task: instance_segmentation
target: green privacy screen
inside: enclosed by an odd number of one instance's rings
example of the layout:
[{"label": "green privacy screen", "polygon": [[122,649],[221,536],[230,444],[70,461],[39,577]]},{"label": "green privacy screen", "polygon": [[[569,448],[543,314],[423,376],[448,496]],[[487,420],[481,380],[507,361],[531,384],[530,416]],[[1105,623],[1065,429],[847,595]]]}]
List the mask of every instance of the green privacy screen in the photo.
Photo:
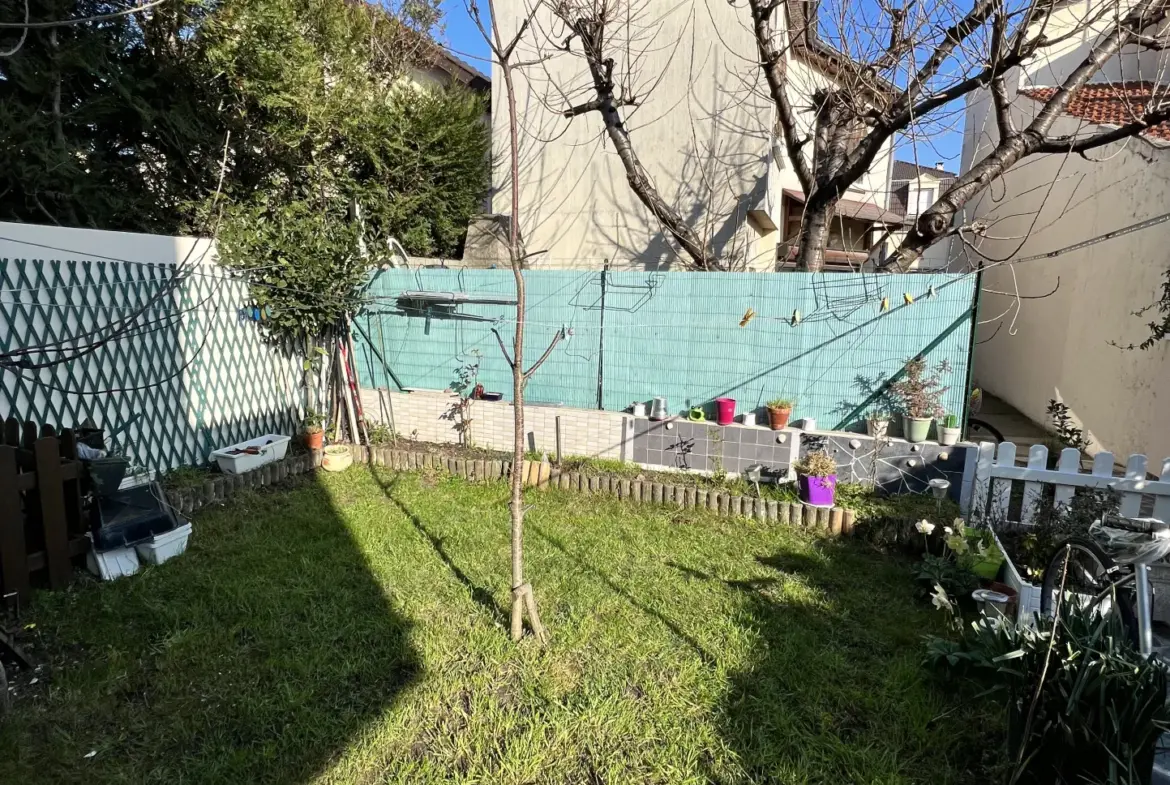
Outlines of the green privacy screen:
[{"label": "green privacy screen", "polygon": [[[944,405],[958,414],[962,410],[968,362],[974,277],[954,274],[730,273],[664,273],[577,271],[527,271],[526,365],[538,357],[561,328],[569,334],[528,384],[528,401],[617,411],[655,396],[667,396],[670,411],[680,413],[721,396],[734,398],[741,413],[781,396],[798,400],[794,418],[816,417],[819,427],[835,427],[865,401],[874,383],[900,370],[907,358],[925,352],[932,366],[943,359],[951,365]],[[510,348],[514,335],[514,306],[492,302],[431,306],[399,298],[404,291],[463,293],[470,299],[492,299],[514,295],[512,271],[424,269],[380,271],[369,284],[372,303],[357,319],[361,383],[369,387],[445,389],[459,378],[459,369],[478,364],[478,382],[511,398],[510,370],[491,331],[496,329]],[[740,327],[750,308],[756,315]]]}]

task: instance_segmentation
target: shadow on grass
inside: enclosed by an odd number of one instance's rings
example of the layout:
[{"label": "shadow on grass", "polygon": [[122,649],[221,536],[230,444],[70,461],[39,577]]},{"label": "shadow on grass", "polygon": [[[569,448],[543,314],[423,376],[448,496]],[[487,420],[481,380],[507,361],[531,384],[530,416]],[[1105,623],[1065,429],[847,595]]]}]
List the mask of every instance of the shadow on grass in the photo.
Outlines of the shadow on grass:
[{"label": "shadow on grass", "polygon": [[421,671],[410,639],[411,625],[395,611],[327,490],[311,477],[301,477],[277,491],[241,494],[224,507],[197,516],[188,553],[172,562],[111,583],[80,581],[67,591],[39,593],[27,615],[36,625],[35,653],[49,664],[38,690],[20,697],[8,721],[0,726],[0,782],[29,784],[55,782],[304,783],[330,767]]},{"label": "shadow on grass", "polygon": [[980,750],[975,726],[945,714],[953,712],[952,698],[934,685],[921,665],[922,635],[933,630],[934,617],[913,602],[909,579],[900,566],[848,543],[819,540],[807,551],[783,551],[755,556],[756,563],[773,574],[746,580],[726,580],[677,563],[668,564],[693,579],[721,583],[740,597],[737,625],[756,631],[755,655],[730,678],[728,694],[719,710],[719,730],[737,758],[748,781],[915,782],[944,773],[958,780],[979,766]]},{"label": "shadow on grass", "polygon": [[475,583],[454,561],[445,547],[444,540],[431,531],[420,516],[394,494],[400,475],[395,475],[391,482],[387,482],[371,465],[368,470],[370,476],[388,500],[396,506],[406,517],[419,534],[425,538],[437,556],[449,570],[455,579],[467,589],[472,600],[478,605],[495,621],[502,626],[509,623],[509,619],[504,610],[495,601],[490,592]]},{"label": "shadow on grass", "polygon": [[690,635],[677,624],[655,608],[641,601],[605,573],[589,564],[584,556],[571,552],[561,540],[545,532],[529,521],[526,525],[526,531],[533,533],[567,557],[587,572],[596,577],[612,591],[638,610],[658,620],[674,635],[689,646],[706,666],[715,666],[715,659],[694,637]]}]

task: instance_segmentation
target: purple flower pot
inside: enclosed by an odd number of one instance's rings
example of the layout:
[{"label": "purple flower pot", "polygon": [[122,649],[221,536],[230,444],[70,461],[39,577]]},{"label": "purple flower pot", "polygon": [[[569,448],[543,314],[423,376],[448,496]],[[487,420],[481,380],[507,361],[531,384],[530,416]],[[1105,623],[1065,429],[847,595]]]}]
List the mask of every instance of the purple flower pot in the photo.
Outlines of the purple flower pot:
[{"label": "purple flower pot", "polygon": [[820,507],[832,507],[834,503],[837,478],[836,475],[825,477],[815,477],[800,475],[798,479],[798,487],[801,500],[807,504]]}]

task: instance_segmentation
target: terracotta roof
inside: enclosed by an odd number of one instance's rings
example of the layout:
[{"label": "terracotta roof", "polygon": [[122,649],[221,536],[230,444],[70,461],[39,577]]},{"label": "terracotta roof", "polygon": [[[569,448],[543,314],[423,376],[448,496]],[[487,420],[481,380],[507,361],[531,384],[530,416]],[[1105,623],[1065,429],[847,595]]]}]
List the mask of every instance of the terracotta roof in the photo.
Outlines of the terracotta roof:
[{"label": "terracotta roof", "polygon": [[[1074,94],[1065,111],[1069,115],[1097,124],[1111,126],[1121,126],[1140,118],[1146,107],[1155,97],[1159,103],[1170,97],[1170,91],[1166,86],[1145,82],[1124,82],[1104,84],[1090,84],[1083,87]],[[1021,89],[1019,93],[1041,102],[1049,101],[1056,92],[1055,87]],[[1170,120],[1151,127],[1143,132],[1143,136],[1170,141]]]},{"label": "terracotta roof", "polygon": [[490,91],[491,79],[486,74],[448,51],[439,44],[435,43],[432,50],[433,64],[451,75],[455,80],[461,82],[476,92],[485,92]]},{"label": "terracotta roof", "polygon": [[[845,199],[837,201],[836,214],[846,217],[869,222],[901,225],[904,221],[904,216],[899,214],[883,209],[872,203]],[[783,195],[803,204],[806,198],[802,191],[791,189],[783,189]]]}]

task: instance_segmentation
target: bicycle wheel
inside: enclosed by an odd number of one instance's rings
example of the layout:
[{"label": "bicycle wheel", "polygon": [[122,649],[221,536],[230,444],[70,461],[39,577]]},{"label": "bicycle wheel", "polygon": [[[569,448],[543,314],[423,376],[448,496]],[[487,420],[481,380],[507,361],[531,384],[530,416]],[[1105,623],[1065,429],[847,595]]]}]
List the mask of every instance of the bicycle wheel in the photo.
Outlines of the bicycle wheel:
[{"label": "bicycle wheel", "polygon": [[1041,613],[1050,619],[1054,614],[1063,576],[1063,602],[1066,608],[1069,603],[1077,603],[1081,608],[1093,607],[1103,615],[1115,612],[1119,613],[1128,635],[1133,642],[1137,642],[1137,627],[1134,589],[1128,582],[1132,575],[1131,569],[1117,564],[1094,540],[1082,537],[1071,537],[1059,545],[1051,557],[1045,570],[1041,594]]},{"label": "bicycle wheel", "polygon": [[986,422],[975,418],[969,418],[967,425],[967,441],[978,443],[981,442],[989,442],[1000,443],[1004,441],[1004,437],[1000,431],[993,426]]}]

